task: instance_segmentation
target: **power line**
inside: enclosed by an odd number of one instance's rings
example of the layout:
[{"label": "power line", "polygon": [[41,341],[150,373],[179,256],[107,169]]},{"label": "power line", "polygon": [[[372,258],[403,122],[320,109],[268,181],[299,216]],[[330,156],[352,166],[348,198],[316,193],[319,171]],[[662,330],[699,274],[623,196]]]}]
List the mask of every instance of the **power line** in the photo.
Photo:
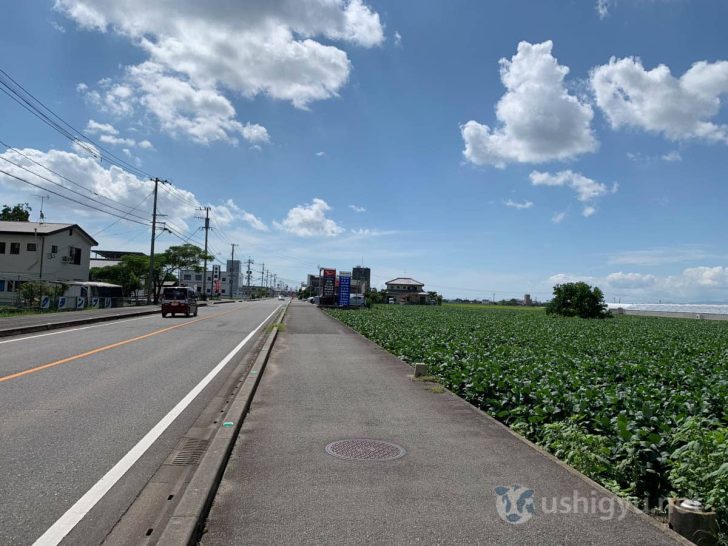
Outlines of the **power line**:
[{"label": "power line", "polygon": [[116,165],[143,178],[152,178],[150,174],[120,158],[72,126],[31,93],[5,71],[0,68],[0,89],[32,114],[70,140],[79,144],[91,154],[95,155],[93,150],[88,148],[89,143],[97,149],[103,151],[107,156],[100,159]]},{"label": "power line", "polygon": [[104,206],[108,207],[128,216],[132,216],[137,219],[146,221],[146,218],[132,214],[128,211],[109,205],[65,186],[64,185],[50,179],[4,157],[0,156],[0,159],[9,163],[35,176],[82,197],[89,200]]},{"label": "power line", "polygon": [[[95,237],[101,233],[108,229],[123,219],[121,218],[114,221],[113,222],[94,234],[93,236]],[[154,191],[153,189],[149,194],[132,209],[132,211],[137,209],[153,195]]]},{"label": "power line", "polygon": [[0,168],[0,173],[37,188],[78,204],[97,211],[114,216],[123,220],[145,226],[149,226],[149,223],[141,222],[114,213],[107,210],[101,209],[77,200],[52,190],[29,181],[23,178],[10,173],[1,169]]},{"label": "power line", "polygon": [[96,192],[90,188],[79,183],[63,175],[41,163],[14,147],[1,140],[0,141],[0,145],[4,146],[9,151],[11,151],[21,156],[47,171],[72,184],[87,191],[96,196],[107,200],[118,205],[128,208],[131,208],[129,206],[107,197]]}]

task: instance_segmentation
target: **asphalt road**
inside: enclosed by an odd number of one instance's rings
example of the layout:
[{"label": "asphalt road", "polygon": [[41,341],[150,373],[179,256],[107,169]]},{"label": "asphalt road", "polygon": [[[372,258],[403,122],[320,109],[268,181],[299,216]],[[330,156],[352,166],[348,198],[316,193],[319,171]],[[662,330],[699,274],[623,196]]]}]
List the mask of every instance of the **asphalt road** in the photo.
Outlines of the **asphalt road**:
[{"label": "asphalt road", "polygon": [[[0,340],[0,528],[0,544],[31,544],[39,538],[105,475],[240,342],[281,304],[276,300],[200,308],[198,318],[166,318],[155,315]],[[200,393],[118,481],[87,513],[66,537],[69,543],[99,544],[212,397],[216,394],[240,357],[236,356]],[[241,350],[241,356],[253,345],[252,341]]]}]

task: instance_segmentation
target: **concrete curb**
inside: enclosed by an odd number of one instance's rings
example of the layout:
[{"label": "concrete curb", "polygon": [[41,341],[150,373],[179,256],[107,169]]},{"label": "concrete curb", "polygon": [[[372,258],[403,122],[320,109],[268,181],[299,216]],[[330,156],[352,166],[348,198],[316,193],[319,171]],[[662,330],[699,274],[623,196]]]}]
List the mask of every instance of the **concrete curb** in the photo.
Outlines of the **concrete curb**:
[{"label": "concrete curb", "polygon": [[[277,336],[278,328],[272,328],[257,358],[210,443],[171,517],[157,542],[158,546],[175,546],[196,544],[199,538],[231,453],[245,417],[249,409]],[[287,311],[287,304],[274,319],[272,323],[280,322]],[[222,423],[233,422],[233,426],[225,427]]]},{"label": "concrete curb", "polygon": [[161,311],[158,309],[128,313],[98,316],[62,322],[31,325],[14,328],[0,330],[0,337],[5,337],[37,332],[71,327],[95,323],[147,315],[156,314]]},{"label": "concrete curb", "polygon": [[[631,503],[619,497],[614,493],[561,460],[538,445],[532,442],[468,401],[448,389],[442,384],[438,383],[443,389],[443,393],[450,396],[468,408],[481,418],[502,428],[512,436],[528,447],[536,451],[571,474],[579,478],[601,494],[622,501],[628,510],[642,521],[659,530],[677,543],[687,546],[694,546],[694,544],[667,526],[654,519]],[[396,359],[405,368],[414,373],[414,367],[386,350],[361,334],[346,324],[327,313],[324,313],[328,318],[364,340],[378,350],[386,353]]]}]

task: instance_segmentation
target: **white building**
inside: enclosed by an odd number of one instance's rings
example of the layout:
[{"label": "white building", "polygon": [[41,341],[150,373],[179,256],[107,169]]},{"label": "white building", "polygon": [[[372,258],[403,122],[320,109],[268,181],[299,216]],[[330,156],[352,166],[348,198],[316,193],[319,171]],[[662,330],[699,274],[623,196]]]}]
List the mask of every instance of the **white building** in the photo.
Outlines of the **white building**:
[{"label": "white building", "polygon": [[89,277],[89,263],[91,247],[99,243],[76,224],[43,223],[8,221],[0,221],[0,301],[12,300],[19,284],[29,281],[87,281]]},{"label": "white building", "polygon": [[[215,266],[215,268],[206,272],[206,281],[205,286],[207,295],[211,296],[218,293],[223,296],[228,297],[231,293],[234,298],[240,298],[244,297],[245,286],[244,276],[240,271],[240,262],[236,260],[232,263],[228,259],[228,271],[220,270],[219,266]],[[203,271],[188,270],[184,269],[179,272],[179,283],[192,288],[201,294],[203,285]],[[219,292],[216,288],[216,281],[219,280]]]}]

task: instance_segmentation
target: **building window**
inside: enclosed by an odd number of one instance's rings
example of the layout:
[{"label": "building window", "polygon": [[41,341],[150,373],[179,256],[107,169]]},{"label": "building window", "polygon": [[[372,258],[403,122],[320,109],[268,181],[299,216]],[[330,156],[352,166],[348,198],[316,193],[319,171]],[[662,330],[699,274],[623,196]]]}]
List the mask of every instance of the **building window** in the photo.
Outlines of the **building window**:
[{"label": "building window", "polygon": [[58,252],[58,246],[56,245],[52,245],[51,248],[51,253],[53,254],[57,254]]},{"label": "building window", "polygon": [[202,274],[196,274],[196,276],[195,276],[197,281],[201,281],[202,279]]},{"label": "building window", "polygon": [[13,254],[18,255],[20,252],[20,243],[15,243],[11,242],[10,245],[10,254]]},{"label": "building window", "polygon": [[5,280],[0,280],[0,292],[4,292],[5,290]]},{"label": "building window", "polygon": [[72,260],[71,260],[74,265],[80,265],[81,263],[81,255],[82,251],[80,248],[70,247],[70,255]]},{"label": "building window", "polygon": [[187,281],[191,280],[191,274],[184,274],[183,276],[183,280]]},{"label": "building window", "polygon": [[0,242],[0,254],[5,254],[6,250],[6,243],[4,242]]},{"label": "building window", "polygon": [[10,280],[8,280],[7,283],[7,292],[13,292],[14,290],[14,281]]},{"label": "building window", "polygon": [[35,243],[27,243],[27,251],[31,252],[35,252],[37,249],[37,244]]}]

